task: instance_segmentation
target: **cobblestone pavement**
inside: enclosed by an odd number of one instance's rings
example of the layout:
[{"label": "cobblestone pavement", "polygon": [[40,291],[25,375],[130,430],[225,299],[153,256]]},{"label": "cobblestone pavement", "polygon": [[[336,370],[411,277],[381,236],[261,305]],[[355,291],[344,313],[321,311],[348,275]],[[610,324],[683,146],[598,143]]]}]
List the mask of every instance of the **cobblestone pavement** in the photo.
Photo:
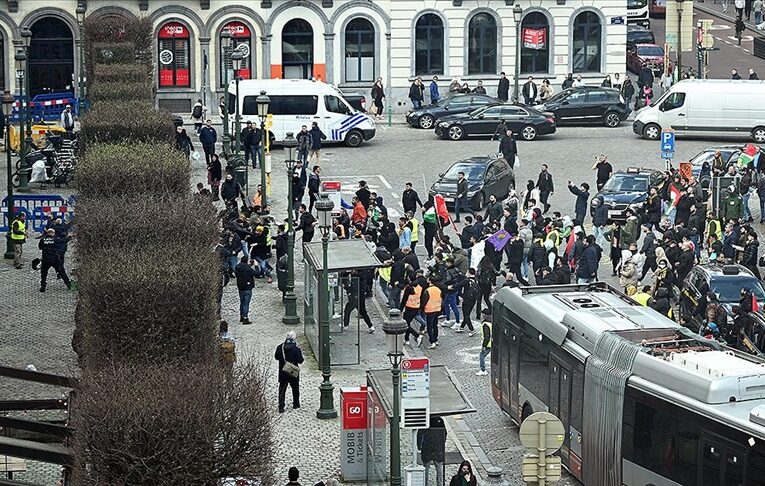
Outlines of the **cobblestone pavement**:
[{"label": "cobblestone pavement", "polygon": [[[301,377],[301,408],[279,415],[276,430],[278,445],[276,470],[285,477],[288,466],[298,465],[306,484],[339,475],[339,420],[318,421],[320,373],[300,327],[293,328],[280,323],[283,310],[276,285],[257,281],[252,307],[252,326],[238,324],[238,295],[232,283],[224,291],[223,317],[228,320],[240,354],[260,357],[274,371],[272,404],[276,408],[276,363],[272,355],[288,329],[296,329],[306,360]],[[322,152],[322,180],[341,180],[350,193],[358,180],[363,178],[384,198],[393,218],[401,209],[399,198],[405,182],[411,181],[420,194],[454,161],[469,156],[493,153],[498,143],[485,140],[454,142],[437,140],[432,132],[413,129],[396,122],[392,127],[378,125],[377,137],[357,149],[328,146]],[[59,373],[76,373],[70,346],[75,296],[54,280],[45,294],[37,292],[39,275],[30,270],[27,263],[38,253],[28,245],[25,270],[15,271],[7,260],[0,263],[0,304],[5,318],[0,326],[0,363],[21,367],[34,363],[38,370]],[[414,355],[427,355],[434,363],[447,365],[478,412],[448,419],[449,440],[446,447],[451,457],[468,457],[483,477],[488,464],[501,466],[510,485],[520,484],[520,461],[523,451],[518,442],[517,429],[492,400],[488,377],[475,377],[480,339],[443,330],[443,345],[435,350],[414,349]],[[628,124],[618,128],[560,128],[556,135],[531,142],[518,142],[522,164],[515,177],[518,182],[535,179],[541,162],[549,163],[557,188],[550,201],[555,210],[573,211],[574,197],[564,188],[568,178],[577,183],[588,181],[594,187],[594,174],[590,169],[594,156],[605,152],[616,169],[637,166],[663,168],[658,143],[635,138]],[[365,369],[389,367],[381,325],[383,310],[375,302],[367,307],[379,331],[373,334],[361,332],[361,364],[334,368],[332,378],[335,385],[335,407],[339,407],[339,387],[365,384]],[[284,215],[287,176],[280,147],[273,150],[273,215]],[[48,397],[61,391],[0,380],[0,396]],[[677,160],[687,159],[706,147],[731,141],[677,140]],[[16,478],[51,485],[51,467],[30,463],[30,473]],[[203,160],[195,163],[192,183],[207,180]],[[303,297],[301,265],[296,262],[296,282],[299,304]],[[250,171],[251,186],[259,179],[259,172]],[[447,479],[456,466],[447,466]],[[565,484],[575,484],[575,480],[567,479]],[[750,201],[753,211],[758,203]],[[6,183],[2,174],[0,184]]]}]

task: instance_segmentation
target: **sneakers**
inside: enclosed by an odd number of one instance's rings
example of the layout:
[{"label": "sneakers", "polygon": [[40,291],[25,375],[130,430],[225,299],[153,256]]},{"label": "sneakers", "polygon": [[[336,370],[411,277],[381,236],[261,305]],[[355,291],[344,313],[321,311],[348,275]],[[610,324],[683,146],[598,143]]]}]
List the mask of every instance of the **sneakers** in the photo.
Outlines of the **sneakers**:
[{"label": "sneakers", "polygon": [[487,371],[483,370],[479,370],[479,371],[475,373],[475,375],[480,376],[485,376],[489,374]]},{"label": "sneakers", "polygon": [[468,337],[472,337],[477,333],[474,331],[469,331],[468,336]]},{"label": "sneakers", "polygon": [[428,349],[435,349],[437,345],[436,343],[431,343],[428,347]]},{"label": "sneakers", "polygon": [[423,336],[421,335],[419,336],[418,336],[416,341],[417,345],[417,347],[420,347],[423,339]]},{"label": "sneakers", "polygon": [[45,286],[41,286],[39,290],[41,292],[45,292],[46,288]]},{"label": "sneakers", "polygon": [[[451,327],[454,323],[454,322],[450,320],[446,320],[444,317],[444,319],[440,324],[441,327]],[[439,317],[439,320],[441,320],[441,317]]]},{"label": "sneakers", "polygon": [[460,327],[455,327],[451,328],[453,329],[455,333],[462,333],[465,331]]},{"label": "sneakers", "polygon": [[451,329],[455,331],[459,331],[457,330],[461,329],[461,324],[456,322],[455,322],[453,326],[451,326]]},{"label": "sneakers", "polygon": [[375,332],[375,328],[376,327],[372,326],[370,327],[369,328],[369,333],[371,334]]},{"label": "sneakers", "polygon": [[411,345],[410,344],[410,341],[406,340],[403,344],[407,346]]},{"label": "sneakers", "polygon": [[249,325],[253,323],[248,319],[250,318],[244,318],[244,320],[242,322],[243,325]]}]

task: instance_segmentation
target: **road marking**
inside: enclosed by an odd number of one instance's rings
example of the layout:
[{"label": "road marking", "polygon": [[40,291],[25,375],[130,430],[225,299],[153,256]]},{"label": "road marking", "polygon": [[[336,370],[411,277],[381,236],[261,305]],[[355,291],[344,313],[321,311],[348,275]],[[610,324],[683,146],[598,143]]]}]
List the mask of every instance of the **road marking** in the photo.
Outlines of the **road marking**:
[{"label": "road marking", "polygon": [[751,52],[747,49],[742,48],[742,51],[749,53]]},{"label": "road marking", "polygon": [[378,175],[378,177],[383,184],[389,189],[392,189],[392,186],[383,175]]},{"label": "road marking", "polygon": [[398,199],[399,197],[396,193],[392,192],[391,193],[391,194],[394,199]]}]

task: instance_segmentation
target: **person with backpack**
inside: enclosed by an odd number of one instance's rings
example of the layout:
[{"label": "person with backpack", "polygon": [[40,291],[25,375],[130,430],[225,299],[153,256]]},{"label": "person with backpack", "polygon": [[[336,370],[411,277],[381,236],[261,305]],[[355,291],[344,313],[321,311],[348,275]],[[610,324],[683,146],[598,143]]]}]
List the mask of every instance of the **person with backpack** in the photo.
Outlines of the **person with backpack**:
[{"label": "person with backpack", "polygon": [[236,277],[237,285],[240,301],[240,322],[245,325],[253,324],[249,318],[249,309],[252,296],[252,291],[254,287],[254,279],[260,275],[260,271],[249,265],[247,256],[242,256],[234,271]]},{"label": "person with backpack", "polygon": [[294,331],[287,331],[284,343],[277,346],[274,357],[279,362],[278,380],[279,384],[278,399],[278,409],[279,413],[283,413],[285,408],[285,398],[287,386],[291,387],[293,399],[293,409],[300,409],[299,374],[299,365],[305,361],[301,350],[296,341],[296,335]]},{"label": "person with backpack", "polygon": [[471,319],[471,315],[474,307],[481,297],[481,289],[476,276],[476,270],[473,268],[469,268],[465,279],[461,281],[459,294],[462,299],[462,307],[463,317],[462,322],[458,328],[454,329],[457,333],[463,332],[465,327],[469,329],[468,337],[475,336],[475,330]]},{"label": "person with backpack", "polygon": [[207,109],[203,104],[202,99],[198,99],[194,106],[193,105],[191,116],[193,120],[195,133],[199,135],[203,124],[203,120],[206,115]]}]

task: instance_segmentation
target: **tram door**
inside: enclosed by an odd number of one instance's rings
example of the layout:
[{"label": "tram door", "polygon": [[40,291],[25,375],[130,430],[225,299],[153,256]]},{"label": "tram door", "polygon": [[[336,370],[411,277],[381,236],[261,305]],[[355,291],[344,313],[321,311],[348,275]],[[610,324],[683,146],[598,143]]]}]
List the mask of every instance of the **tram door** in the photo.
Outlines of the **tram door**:
[{"label": "tram door", "polygon": [[[571,413],[571,398],[572,376],[571,370],[558,358],[551,354],[549,360],[549,381],[550,393],[549,412],[559,418],[563,424],[565,432],[569,430]],[[564,434],[564,442],[560,450],[560,455],[563,463],[568,464],[569,459],[570,433]]]},{"label": "tram door", "polygon": [[521,412],[519,402],[518,379],[518,372],[520,352],[519,346],[520,342],[520,332],[512,326],[503,326],[502,341],[502,360],[501,364],[505,374],[502,378],[506,380],[502,385],[502,403],[509,413],[513,417],[520,421]]}]

